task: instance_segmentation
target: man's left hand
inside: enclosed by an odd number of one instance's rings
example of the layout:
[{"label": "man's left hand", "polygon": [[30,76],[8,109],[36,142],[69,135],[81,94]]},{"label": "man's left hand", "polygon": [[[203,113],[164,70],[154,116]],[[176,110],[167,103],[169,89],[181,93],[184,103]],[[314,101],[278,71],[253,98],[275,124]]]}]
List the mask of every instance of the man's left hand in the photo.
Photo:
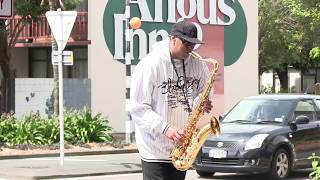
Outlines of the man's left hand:
[{"label": "man's left hand", "polygon": [[211,110],[213,106],[212,107],[212,102],[213,101],[209,100],[209,98],[206,98],[202,103],[202,112],[210,113]]}]

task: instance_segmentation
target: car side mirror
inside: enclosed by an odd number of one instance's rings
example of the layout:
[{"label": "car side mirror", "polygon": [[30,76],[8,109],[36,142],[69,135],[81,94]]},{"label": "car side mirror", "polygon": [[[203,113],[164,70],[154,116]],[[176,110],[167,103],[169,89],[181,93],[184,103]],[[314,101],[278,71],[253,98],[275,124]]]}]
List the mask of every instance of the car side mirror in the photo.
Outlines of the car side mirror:
[{"label": "car side mirror", "polygon": [[223,118],[222,114],[221,116],[220,114],[218,118],[219,122],[222,122]]},{"label": "car side mirror", "polygon": [[308,124],[310,121],[309,117],[304,115],[300,115],[296,117],[295,122],[297,124]]},{"label": "car side mirror", "polygon": [[297,130],[297,126],[295,122],[291,122],[290,124],[290,128],[292,131],[296,131]]},{"label": "car side mirror", "polygon": [[310,120],[308,116],[303,115],[299,115],[299,117],[298,115],[294,121],[290,123],[290,129],[294,131],[298,130],[297,129],[297,124],[308,124]]}]

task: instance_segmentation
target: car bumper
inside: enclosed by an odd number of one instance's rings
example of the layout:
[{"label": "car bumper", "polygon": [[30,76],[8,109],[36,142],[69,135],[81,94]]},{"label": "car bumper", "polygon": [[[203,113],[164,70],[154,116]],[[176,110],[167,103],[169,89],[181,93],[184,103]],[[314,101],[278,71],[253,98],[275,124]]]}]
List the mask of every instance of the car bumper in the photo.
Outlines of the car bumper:
[{"label": "car bumper", "polygon": [[211,172],[216,172],[235,173],[263,173],[267,172],[269,168],[268,166],[264,166],[254,165],[255,166],[249,165],[211,165],[200,163],[194,163],[193,166],[194,169],[202,171]]},{"label": "car bumper", "polygon": [[270,167],[271,161],[271,157],[267,157],[261,156],[259,151],[253,151],[242,154],[242,156],[237,156],[229,157],[221,159],[217,159],[209,158],[207,153],[202,154],[200,153],[197,157],[193,165],[193,168],[197,170],[209,172],[215,172],[238,173],[264,173],[268,171]]}]

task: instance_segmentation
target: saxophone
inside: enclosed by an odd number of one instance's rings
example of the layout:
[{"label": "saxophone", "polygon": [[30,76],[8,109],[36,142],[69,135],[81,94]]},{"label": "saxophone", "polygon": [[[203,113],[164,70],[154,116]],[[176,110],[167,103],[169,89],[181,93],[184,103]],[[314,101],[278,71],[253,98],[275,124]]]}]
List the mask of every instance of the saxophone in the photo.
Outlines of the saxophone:
[{"label": "saxophone", "polygon": [[216,135],[220,135],[220,128],[218,120],[213,116],[209,123],[204,126],[199,130],[195,127],[200,118],[203,114],[202,108],[202,104],[208,96],[210,92],[216,77],[217,71],[219,66],[217,62],[214,62],[204,59],[198,54],[193,51],[189,54],[193,57],[199,60],[205,61],[211,63],[213,67],[212,71],[211,71],[206,84],[203,91],[199,96],[199,99],[196,104],[194,109],[189,117],[186,125],[184,130],[186,138],[182,144],[178,146],[172,151],[171,156],[172,162],[176,169],[181,171],[185,171],[189,169],[192,165],[192,164],[195,159],[197,154],[205,140],[212,134]]}]

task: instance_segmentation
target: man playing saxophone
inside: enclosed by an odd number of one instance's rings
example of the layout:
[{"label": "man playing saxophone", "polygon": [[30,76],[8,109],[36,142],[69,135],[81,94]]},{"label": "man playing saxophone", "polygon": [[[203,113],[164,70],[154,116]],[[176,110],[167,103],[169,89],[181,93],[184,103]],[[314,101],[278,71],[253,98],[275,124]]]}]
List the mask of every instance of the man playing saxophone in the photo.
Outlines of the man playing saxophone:
[{"label": "man playing saxophone", "polygon": [[[144,180],[181,180],[185,179],[186,171],[177,170],[172,164],[171,153],[176,146],[185,143],[186,135],[184,128],[189,116],[192,111],[195,100],[205,87],[208,77],[209,71],[205,63],[190,55],[196,44],[203,44],[197,37],[197,28],[193,23],[182,21],[175,24],[172,29],[168,38],[156,43],[153,47],[153,50],[142,59],[138,64],[135,69],[131,79],[130,110],[132,118],[135,123],[136,143],[141,157],[143,177]],[[210,112],[212,107],[210,99],[206,98],[202,103],[201,112]],[[209,61],[216,61],[210,58]]]}]

